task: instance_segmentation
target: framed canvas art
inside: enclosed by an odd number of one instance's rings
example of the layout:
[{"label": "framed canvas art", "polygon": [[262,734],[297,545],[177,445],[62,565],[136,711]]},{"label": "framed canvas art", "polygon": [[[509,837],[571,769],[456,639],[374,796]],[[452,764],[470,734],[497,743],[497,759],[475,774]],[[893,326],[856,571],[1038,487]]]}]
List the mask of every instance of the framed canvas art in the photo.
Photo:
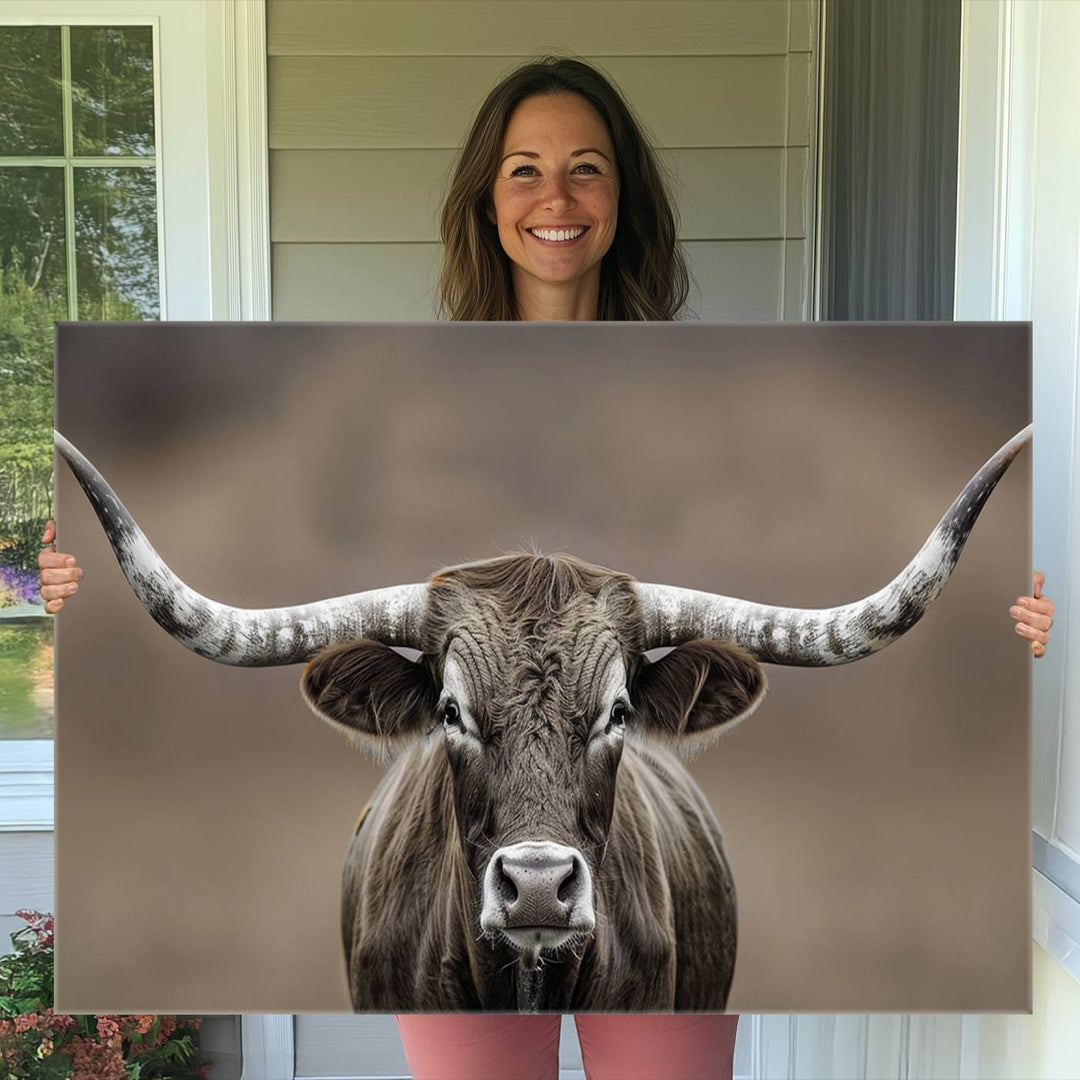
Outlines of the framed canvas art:
[{"label": "framed canvas art", "polygon": [[1029,653],[1006,609],[1030,584],[1030,336],[1028,325],[407,324],[168,324],[62,324],[57,328],[58,532],[86,574],[58,621],[58,1007],[70,1011],[244,1012],[1025,1010],[1030,998]]}]

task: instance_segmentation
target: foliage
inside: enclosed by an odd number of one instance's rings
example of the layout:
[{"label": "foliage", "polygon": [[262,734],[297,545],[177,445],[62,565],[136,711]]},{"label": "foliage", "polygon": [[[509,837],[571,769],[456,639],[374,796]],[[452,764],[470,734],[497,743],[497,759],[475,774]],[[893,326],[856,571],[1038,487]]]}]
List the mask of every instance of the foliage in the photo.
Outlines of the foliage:
[{"label": "foliage", "polygon": [[198,1060],[196,1041],[200,1019],[179,1019],[175,1016],[63,1015],[53,1011],[54,920],[51,915],[25,909],[15,913],[28,924],[10,936],[15,952],[0,958],[0,1080],[204,1080],[209,1068]]},{"label": "foliage", "polygon": [[[65,317],[63,311],[53,302],[35,293],[27,283],[18,260],[6,269],[0,266],[0,559],[9,569],[36,572],[40,537],[46,520],[51,516],[53,495],[52,402],[53,365],[52,361],[53,319]],[[7,582],[9,592],[15,587]]]}]

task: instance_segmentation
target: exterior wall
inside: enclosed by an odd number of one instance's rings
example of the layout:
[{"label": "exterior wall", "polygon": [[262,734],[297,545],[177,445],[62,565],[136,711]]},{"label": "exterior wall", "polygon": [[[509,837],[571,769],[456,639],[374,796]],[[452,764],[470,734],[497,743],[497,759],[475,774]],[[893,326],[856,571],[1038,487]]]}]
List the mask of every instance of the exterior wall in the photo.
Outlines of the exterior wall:
[{"label": "exterior wall", "polygon": [[267,27],[273,316],[277,320],[428,320],[434,318],[434,290],[441,257],[435,216],[456,152],[479,103],[500,76],[540,51],[574,52],[610,73],[645,123],[675,175],[682,236],[697,284],[688,306],[701,319],[747,321],[808,318],[812,160],[817,4],[810,0],[668,0],[649,4],[624,0],[538,0],[527,7],[493,0],[372,0],[360,5],[323,0],[269,0]]},{"label": "exterior wall", "polygon": [[53,855],[54,835],[52,831],[0,831],[0,953],[10,952],[10,935],[27,924],[15,917],[15,910],[26,908],[53,912]]}]

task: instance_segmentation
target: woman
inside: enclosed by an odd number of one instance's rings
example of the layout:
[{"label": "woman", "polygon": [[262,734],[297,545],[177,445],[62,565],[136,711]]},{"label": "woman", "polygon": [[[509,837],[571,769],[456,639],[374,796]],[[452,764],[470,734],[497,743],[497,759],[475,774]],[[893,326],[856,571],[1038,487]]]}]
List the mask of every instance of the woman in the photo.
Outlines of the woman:
[{"label": "woman", "polygon": [[[441,313],[456,320],[670,320],[680,311],[688,292],[688,274],[676,237],[675,216],[655,157],[620,94],[594,69],[573,59],[550,58],[523,66],[498,84],[483,103],[466,140],[443,208],[441,222],[445,258],[440,284]],[[416,1080],[535,1080],[558,1076],[559,1016],[453,1014],[397,1017],[411,1071]],[[630,1015],[576,1017],[587,1075],[592,1080],[731,1078],[737,1017],[724,1015]],[[1017,632],[1029,640],[1035,657],[1043,655],[1055,605],[1041,595],[1043,575],[1037,573],[1032,597],[1021,597],[1010,610]],[[79,571],[73,558],[47,549],[39,558],[45,610],[56,613],[78,588]],[[43,544],[55,540],[55,525],[47,523]]]}]

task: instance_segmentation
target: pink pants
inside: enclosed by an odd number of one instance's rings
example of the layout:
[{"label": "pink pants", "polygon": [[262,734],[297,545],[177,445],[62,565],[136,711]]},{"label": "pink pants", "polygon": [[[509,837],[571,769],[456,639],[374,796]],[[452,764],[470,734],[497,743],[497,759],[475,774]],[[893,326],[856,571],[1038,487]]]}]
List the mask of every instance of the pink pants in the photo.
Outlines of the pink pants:
[{"label": "pink pants", "polygon": [[[398,1015],[397,1022],[413,1080],[557,1080],[560,1016],[556,1015],[470,1014]],[[614,1015],[587,1014],[575,1017],[587,1080],[731,1080],[737,1016],[717,1014],[655,1015],[618,1014]]]}]

